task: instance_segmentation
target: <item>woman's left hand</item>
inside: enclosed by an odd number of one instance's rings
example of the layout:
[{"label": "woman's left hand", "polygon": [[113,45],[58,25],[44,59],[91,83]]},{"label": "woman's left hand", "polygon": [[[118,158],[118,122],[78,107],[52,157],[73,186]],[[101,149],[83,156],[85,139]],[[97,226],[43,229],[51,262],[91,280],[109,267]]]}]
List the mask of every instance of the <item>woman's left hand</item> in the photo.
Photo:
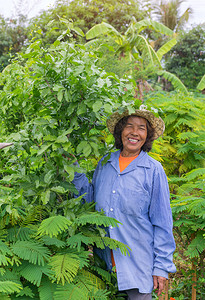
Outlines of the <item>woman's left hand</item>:
[{"label": "woman's left hand", "polygon": [[158,296],[161,295],[161,294],[165,287],[166,279],[166,278],[159,276],[153,275],[154,290],[156,290]]}]

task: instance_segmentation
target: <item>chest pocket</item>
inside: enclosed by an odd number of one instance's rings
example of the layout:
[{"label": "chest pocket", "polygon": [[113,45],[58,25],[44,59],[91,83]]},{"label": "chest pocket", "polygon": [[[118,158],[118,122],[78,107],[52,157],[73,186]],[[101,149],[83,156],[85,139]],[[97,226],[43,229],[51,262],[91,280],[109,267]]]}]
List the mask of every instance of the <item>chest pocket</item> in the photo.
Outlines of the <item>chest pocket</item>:
[{"label": "chest pocket", "polygon": [[149,196],[147,192],[148,191],[139,190],[135,190],[123,189],[123,191],[120,196],[119,199],[120,209],[124,214],[131,215],[139,216],[143,214],[147,214],[148,213],[149,205]]}]

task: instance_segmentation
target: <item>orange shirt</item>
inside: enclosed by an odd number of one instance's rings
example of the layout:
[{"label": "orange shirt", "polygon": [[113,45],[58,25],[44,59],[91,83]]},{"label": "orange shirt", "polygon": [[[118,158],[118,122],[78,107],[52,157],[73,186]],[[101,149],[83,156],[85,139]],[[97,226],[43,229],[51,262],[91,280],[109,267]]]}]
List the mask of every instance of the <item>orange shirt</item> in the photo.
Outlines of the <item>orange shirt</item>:
[{"label": "orange shirt", "polygon": [[[119,162],[120,172],[121,172],[135,159],[138,155],[137,156],[129,157],[125,157],[121,156],[121,153],[119,157]],[[111,255],[112,265],[114,268],[115,264],[114,257],[113,255],[113,251],[111,249]]]}]

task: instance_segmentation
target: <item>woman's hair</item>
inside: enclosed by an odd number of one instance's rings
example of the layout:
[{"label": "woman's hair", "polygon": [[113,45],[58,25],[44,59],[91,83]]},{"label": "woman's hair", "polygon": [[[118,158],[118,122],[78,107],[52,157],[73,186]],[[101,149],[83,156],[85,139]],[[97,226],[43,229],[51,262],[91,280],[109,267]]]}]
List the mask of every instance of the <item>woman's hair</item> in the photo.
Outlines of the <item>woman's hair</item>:
[{"label": "woman's hair", "polygon": [[[121,135],[122,137],[122,132],[125,127],[127,123],[127,121],[130,116],[125,116],[127,117],[124,117],[120,120],[118,122],[115,127],[113,135],[115,140],[115,145],[116,149],[120,149],[122,152],[123,148],[123,145]],[[153,127],[151,127],[150,123],[147,119],[146,121],[147,125],[147,136],[146,140],[141,149],[146,152],[148,152],[151,150],[153,141],[154,141],[154,135],[155,131]]]}]

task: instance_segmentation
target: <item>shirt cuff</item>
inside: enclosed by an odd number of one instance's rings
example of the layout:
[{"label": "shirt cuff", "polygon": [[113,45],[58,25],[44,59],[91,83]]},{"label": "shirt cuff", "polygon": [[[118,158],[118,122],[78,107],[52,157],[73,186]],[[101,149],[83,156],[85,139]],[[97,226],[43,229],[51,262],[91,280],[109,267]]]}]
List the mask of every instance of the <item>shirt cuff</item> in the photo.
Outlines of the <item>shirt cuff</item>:
[{"label": "shirt cuff", "polygon": [[164,277],[164,278],[168,279],[168,272],[165,271],[161,269],[155,267],[153,271],[153,275],[158,276]]}]

